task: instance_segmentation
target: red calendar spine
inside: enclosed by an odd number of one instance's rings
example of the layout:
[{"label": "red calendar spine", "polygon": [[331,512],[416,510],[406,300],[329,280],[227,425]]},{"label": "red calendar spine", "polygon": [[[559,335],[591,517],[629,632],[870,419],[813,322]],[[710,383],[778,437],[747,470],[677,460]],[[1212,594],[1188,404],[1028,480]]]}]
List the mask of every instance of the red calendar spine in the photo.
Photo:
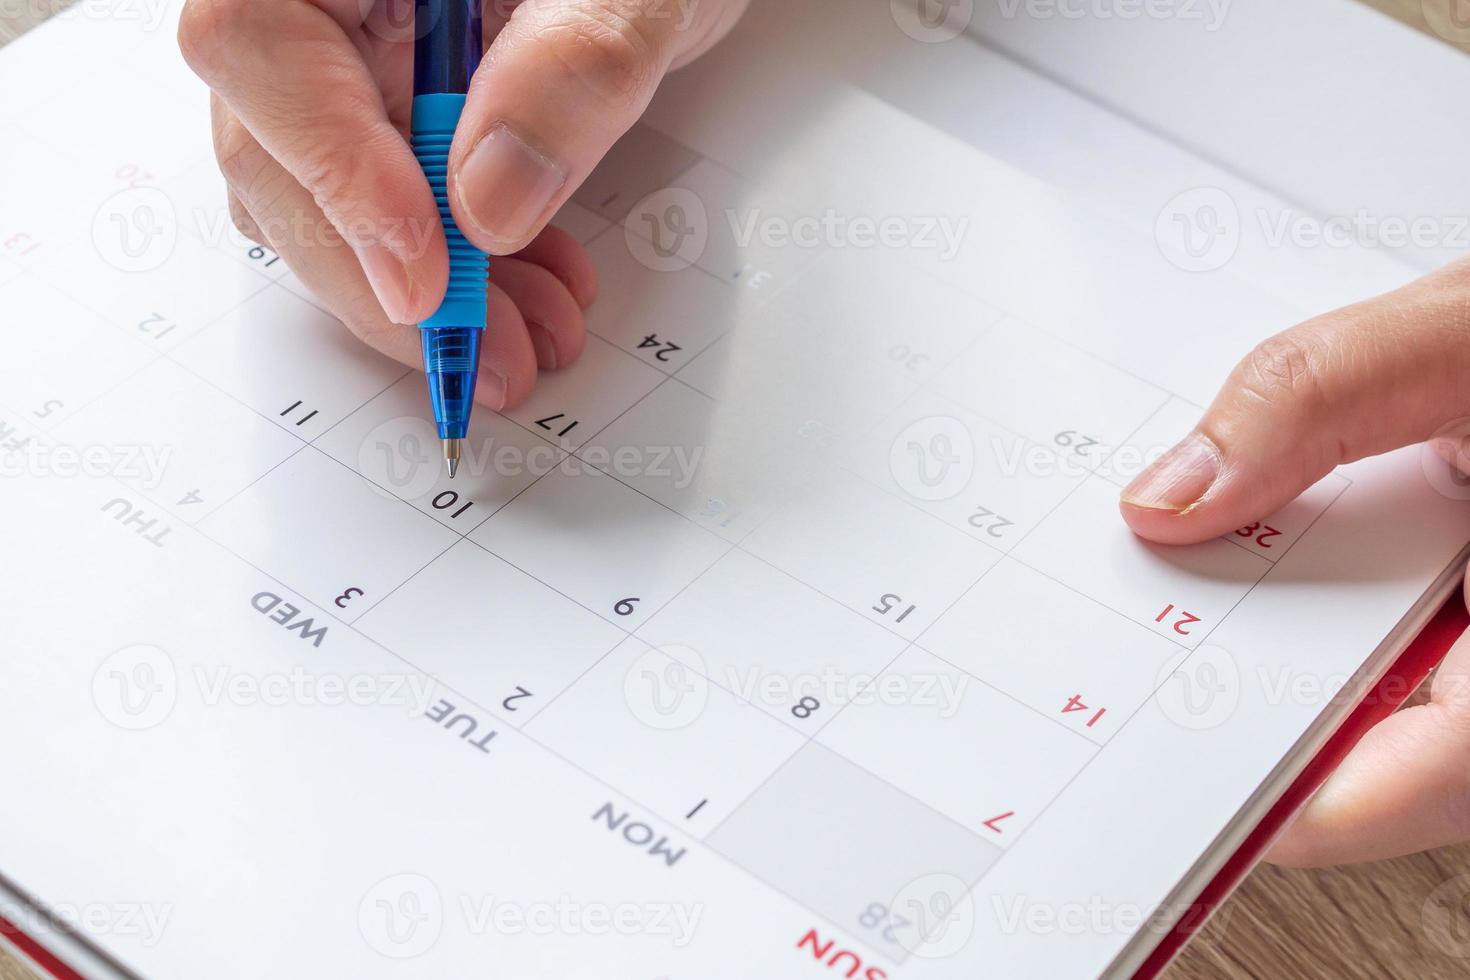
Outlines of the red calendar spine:
[{"label": "red calendar spine", "polygon": [[0,916],[0,936],[5,941],[0,943],[20,952],[29,961],[28,965],[41,970],[44,975],[59,980],[86,980],[82,976],[71,969],[63,962],[38,942],[23,932],[20,928],[4,918]]},{"label": "red calendar spine", "polygon": [[[1470,617],[1458,594],[1438,612],[1370,694],[1350,716],[1201,893],[1189,913],[1154,950],[1134,976],[1134,980],[1156,980],[1193,935],[1202,928],[1216,908],[1225,901],[1261,859],[1272,840],[1368,730],[1399,707],[1403,700],[1420,686],[1455,641],[1470,625]],[[0,935],[55,980],[84,980],[81,976],[6,919],[0,917]]]},{"label": "red calendar spine", "polygon": [[1163,940],[1134,975],[1134,980],[1155,980],[1161,973],[1263,857],[1273,839],[1366,733],[1399,707],[1406,698],[1418,688],[1470,624],[1470,616],[1457,590],[1455,596],[1435,615],[1375,687],[1314,758],[1201,893],[1179,924]]}]

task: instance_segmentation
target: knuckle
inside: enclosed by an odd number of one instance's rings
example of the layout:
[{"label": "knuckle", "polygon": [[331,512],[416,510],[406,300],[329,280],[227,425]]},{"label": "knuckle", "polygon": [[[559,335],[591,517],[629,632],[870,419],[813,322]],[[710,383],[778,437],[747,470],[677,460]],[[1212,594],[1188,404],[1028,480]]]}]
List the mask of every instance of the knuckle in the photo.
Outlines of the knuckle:
[{"label": "knuckle", "polygon": [[649,19],[634,12],[627,13],[598,5],[579,6],[558,12],[553,23],[546,25],[541,35],[549,49],[570,75],[581,81],[600,99],[617,106],[635,104],[647,95],[662,70],[666,45],[662,35]]},{"label": "knuckle", "polygon": [[247,9],[247,4],[236,0],[189,0],[181,11],[177,37],[180,50],[186,62],[195,73],[207,81],[217,76],[225,65],[224,57],[228,50],[229,42]]},{"label": "knuckle", "polygon": [[227,115],[217,123],[215,133],[215,150],[219,168],[236,200],[232,201],[231,216],[240,231],[258,244],[271,245],[262,237],[267,237],[251,213],[271,214],[276,211],[287,188],[289,177],[270,154],[237,118]]},{"label": "knuckle", "polygon": [[366,345],[379,352],[386,353],[392,350],[396,339],[395,334],[401,331],[401,327],[390,322],[378,307],[364,302],[361,307],[350,310],[343,318],[350,332]]},{"label": "knuckle", "polygon": [[295,177],[310,194],[325,216],[339,226],[346,220],[347,202],[359,190],[363,156],[346,148],[342,149],[319,147],[307,155]]},{"label": "knuckle", "polygon": [[1325,402],[1326,380],[1330,358],[1323,344],[1314,338],[1295,332],[1288,332],[1268,339],[1257,346],[1237,367],[1234,381],[1243,392],[1274,408],[1291,408],[1310,409]]},{"label": "knuckle", "polygon": [[260,245],[270,244],[263,240],[263,234],[260,228],[238,197],[232,195],[229,200],[228,207],[231,220],[237,231],[246,239]]},{"label": "knuckle", "polygon": [[218,121],[215,132],[215,153],[221,172],[230,186],[247,198],[251,189],[259,179],[267,158],[266,152],[244,125],[236,118],[231,116]]}]

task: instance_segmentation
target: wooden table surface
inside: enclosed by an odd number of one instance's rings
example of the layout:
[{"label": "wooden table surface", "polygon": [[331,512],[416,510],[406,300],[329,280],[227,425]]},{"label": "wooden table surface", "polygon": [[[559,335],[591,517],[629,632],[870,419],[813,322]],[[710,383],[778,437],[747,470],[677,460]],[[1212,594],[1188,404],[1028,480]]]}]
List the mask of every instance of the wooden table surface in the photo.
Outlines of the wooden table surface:
[{"label": "wooden table surface", "polygon": [[[1260,866],[1165,974],[1168,980],[1290,980],[1294,978],[1330,978],[1334,980],[1431,980],[1470,976],[1470,844],[1367,865],[1306,871]],[[1429,33],[1457,4],[1468,15],[1466,0],[1360,0]],[[0,4],[0,46],[19,35],[51,11],[75,0],[32,0],[13,9]],[[0,948],[0,980],[34,980],[34,975]],[[0,93],[3,97],[19,97],[19,93]]]}]

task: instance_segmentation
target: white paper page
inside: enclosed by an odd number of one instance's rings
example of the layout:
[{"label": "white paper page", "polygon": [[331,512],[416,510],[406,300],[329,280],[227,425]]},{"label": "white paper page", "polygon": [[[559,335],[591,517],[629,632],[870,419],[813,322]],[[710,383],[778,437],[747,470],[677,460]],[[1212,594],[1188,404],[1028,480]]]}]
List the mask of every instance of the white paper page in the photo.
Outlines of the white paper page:
[{"label": "white paper page", "polygon": [[[0,51],[0,81],[28,80],[45,96],[0,108],[10,150],[0,161],[0,296],[6,639],[0,717],[6,752],[0,872],[128,970],[147,976],[863,976],[1093,976],[1119,964],[1143,918],[1175,891],[1324,714],[1334,684],[1360,671],[1470,539],[1462,489],[1413,450],[1343,468],[1255,532],[1184,550],[1144,546],[1117,519],[1116,493],[1146,457],[1182,435],[1239,353],[1304,312],[1289,292],[1236,266],[1193,275],[1146,230],[1023,173],[902,110],[895,91],[772,52],[794,43],[760,5],[733,38],[673,84],[563,215],[603,275],[586,358],[504,417],[482,412],[460,481],[440,477],[420,379],[351,340],[274,258],[231,233],[208,147],[204,100],[161,30],[72,17]],[[896,77],[917,78],[926,50],[894,31],[860,34]],[[1367,255],[1386,280],[1403,268]]]}]

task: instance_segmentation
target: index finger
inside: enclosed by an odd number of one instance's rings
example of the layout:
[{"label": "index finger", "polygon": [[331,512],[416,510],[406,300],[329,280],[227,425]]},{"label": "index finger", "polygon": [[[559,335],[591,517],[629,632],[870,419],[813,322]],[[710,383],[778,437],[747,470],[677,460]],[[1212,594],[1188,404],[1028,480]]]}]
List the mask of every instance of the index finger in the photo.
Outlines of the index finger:
[{"label": "index finger", "polygon": [[[257,141],[309,191],[338,232],[351,245],[390,319],[413,324],[433,313],[447,285],[448,261],[443,228],[431,189],[406,140],[391,120],[383,95],[383,80],[374,75],[352,33],[363,26],[357,0],[189,0],[180,22],[179,44],[191,68],[222,97]],[[381,39],[381,46],[403,48],[402,57],[388,60],[404,71],[411,70],[411,44]],[[228,176],[231,161],[220,161]]]}]

